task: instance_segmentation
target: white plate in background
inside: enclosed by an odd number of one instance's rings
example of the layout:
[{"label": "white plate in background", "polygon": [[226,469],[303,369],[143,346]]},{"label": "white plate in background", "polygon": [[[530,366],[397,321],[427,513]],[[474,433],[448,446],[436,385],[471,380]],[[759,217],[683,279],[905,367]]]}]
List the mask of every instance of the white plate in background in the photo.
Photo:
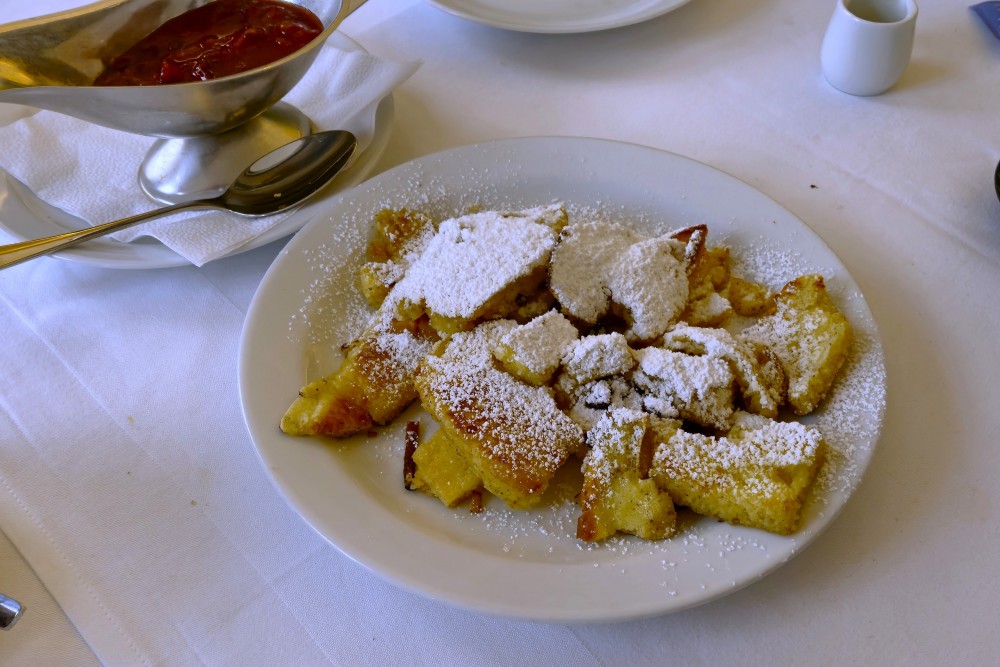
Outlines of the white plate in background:
[{"label": "white plate in background", "polygon": [[457,16],[490,26],[515,31],[541,33],[578,33],[602,30],[630,25],[648,20],[667,13],[686,4],[691,0],[428,0],[429,4]]}]

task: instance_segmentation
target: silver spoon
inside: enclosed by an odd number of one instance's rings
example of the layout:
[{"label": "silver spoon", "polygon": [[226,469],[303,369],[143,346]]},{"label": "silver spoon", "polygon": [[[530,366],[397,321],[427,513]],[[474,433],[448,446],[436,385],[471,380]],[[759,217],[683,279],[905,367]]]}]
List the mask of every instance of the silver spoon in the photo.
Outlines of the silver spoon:
[{"label": "silver spoon", "polygon": [[178,203],[108,223],[44,238],[0,246],[0,269],[64,249],[90,239],[120,230],[151,218],[185,209],[198,208],[220,209],[248,216],[261,216],[280,212],[301,203],[319,190],[347,165],[357,146],[357,138],[348,131],[336,130],[307,135],[269,153],[256,161],[241,173],[229,188],[217,197]]}]

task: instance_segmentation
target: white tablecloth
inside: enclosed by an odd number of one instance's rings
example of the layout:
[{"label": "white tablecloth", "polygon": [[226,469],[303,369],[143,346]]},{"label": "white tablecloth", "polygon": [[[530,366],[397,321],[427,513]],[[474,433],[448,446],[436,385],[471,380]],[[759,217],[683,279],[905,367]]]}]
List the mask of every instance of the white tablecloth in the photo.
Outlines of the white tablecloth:
[{"label": "white tablecloth", "polygon": [[[464,664],[853,664],[996,665],[999,637],[1000,467],[996,332],[1000,329],[1000,208],[991,179],[1000,153],[1000,46],[963,3],[921,1],[913,60],[898,86],[883,96],[856,99],[832,89],[819,74],[818,48],[834,2],[699,0],[647,23],[607,32],[550,36],[499,31],[457,18],[415,0],[372,0],[342,28],[371,52],[424,64],[397,92],[393,133],[381,169],[448,147],[511,136],[574,135],[630,141],[684,154],[735,175],[788,207],[828,241],[860,284],[879,324],[887,354],[889,403],[882,439],[864,482],[830,530],[780,570],[731,596],[682,613],[630,623],[576,626],[535,624],[469,613],[397,589],[337,552],[305,524],[272,488],[243,425],[236,388],[236,354],[241,325],[255,288],[281,243],[196,268],[117,272],[48,258],[0,272],[0,531],[0,590],[29,605],[21,624],[0,636],[0,665]],[[47,0],[0,10],[0,22],[76,2]]]}]

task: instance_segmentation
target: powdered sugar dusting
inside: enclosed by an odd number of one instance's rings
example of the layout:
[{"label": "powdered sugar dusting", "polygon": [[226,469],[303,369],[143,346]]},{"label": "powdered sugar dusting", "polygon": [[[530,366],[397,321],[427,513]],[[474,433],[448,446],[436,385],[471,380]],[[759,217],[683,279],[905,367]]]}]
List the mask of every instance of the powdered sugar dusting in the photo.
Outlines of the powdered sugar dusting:
[{"label": "powdered sugar dusting", "polygon": [[595,479],[597,485],[608,486],[624,465],[634,465],[638,459],[644,433],[648,423],[648,415],[642,412],[625,408],[615,408],[607,411],[605,415],[587,434],[587,442],[590,447],[583,464],[584,475]]},{"label": "powdered sugar dusting", "polygon": [[883,351],[876,337],[871,332],[855,329],[850,357],[825,401],[815,413],[802,421],[815,425],[823,434],[828,447],[828,460],[818,476],[816,497],[823,500],[833,492],[848,494],[860,481],[862,469],[857,463],[868,458],[877,440],[886,404],[886,377]]},{"label": "powdered sugar dusting", "polygon": [[541,221],[546,209],[539,209],[531,215],[504,214],[493,211],[472,214],[444,221],[421,255],[413,263],[397,287],[399,298],[424,305],[429,312],[443,317],[469,319],[478,315],[481,308],[505,288],[534,270],[546,265],[556,241],[556,231]]},{"label": "powdered sugar dusting", "polygon": [[652,467],[664,471],[679,471],[707,488],[717,489],[728,494],[751,493],[766,497],[777,496],[785,492],[788,482],[777,478],[774,471],[793,468],[815,460],[823,438],[817,430],[795,422],[777,422],[746,413],[739,413],[734,431],[728,436],[716,437],[680,431],[656,449]]},{"label": "powdered sugar dusting", "polygon": [[509,332],[504,336],[494,354],[503,361],[508,351],[512,362],[519,364],[532,376],[547,381],[559,365],[567,349],[578,338],[578,331],[560,312],[552,310]]},{"label": "powdered sugar dusting", "polygon": [[732,370],[725,361],[709,356],[695,356],[660,348],[652,347],[634,351],[639,367],[633,378],[634,382],[656,399],[670,406],[669,411],[661,407],[656,412],[665,417],[677,415],[703,425],[725,430],[731,426],[734,414],[732,385],[734,381]]},{"label": "powdered sugar dusting", "polygon": [[[527,511],[510,510],[496,499],[489,499],[482,515],[444,510],[435,499],[408,493],[392,485],[402,442],[392,427],[382,436],[338,445],[338,452],[357,464],[386,470],[384,483],[370,491],[397,501],[451,539],[490,553],[569,568],[584,560],[605,571],[625,573],[635,563],[652,559],[659,564],[659,585],[668,597],[712,589],[732,573],[732,583],[746,581],[739,573],[748,560],[757,563],[776,559],[768,549],[774,537],[689,516],[676,537],[663,542],[646,542],[629,537],[615,537],[598,544],[580,544],[574,536],[579,509],[571,498],[576,480],[556,480],[546,493],[545,508]],[[675,220],[617,201],[586,200],[586,204],[575,203],[563,191],[525,201],[517,195],[521,166],[502,162],[496,168],[504,172],[506,182],[500,188],[491,174],[471,172],[442,180],[416,168],[377,201],[347,197],[342,218],[331,223],[328,241],[307,250],[301,261],[309,262],[311,279],[302,292],[303,307],[290,324],[289,335],[313,354],[325,346],[333,349],[355,337],[366,325],[372,313],[354,289],[354,276],[363,259],[370,218],[378,208],[411,207],[439,221],[480,208],[513,210],[566,200],[571,220],[613,221],[654,235],[701,220],[679,218]],[[851,319],[855,332],[852,356],[820,411],[802,421],[819,428],[833,453],[822,472],[805,517],[821,512],[823,503],[838,505],[855,488],[877,436],[885,401],[885,375],[881,348],[862,297],[845,291],[839,266],[818,266],[796,249],[795,239],[783,241],[767,235],[748,236],[726,220],[716,226],[708,219],[710,243],[724,242],[733,250],[733,273],[778,288],[790,279],[807,272],[822,273],[834,298]],[[782,538],[784,544],[795,545],[795,538]],[[783,547],[779,561],[789,557]]]},{"label": "powdered sugar dusting", "polygon": [[644,341],[655,339],[677,320],[686,305],[688,297],[688,283],[684,265],[673,256],[672,249],[673,243],[668,239],[660,237],[635,243],[624,252],[608,273],[607,285],[610,291],[612,301],[623,306],[630,324],[625,334],[629,340]]},{"label": "powdered sugar dusting", "polygon": [[550,277],[552,289],[566,313],[576,317],[585,322],[595,323],[610,307],[610,289],[607,284],[609,271],[616,261],[630,246],[641,239],[631,228],[599,218],[591,219],[585,217],[570,225],[563,233],[561,242],[553,257]]},{"label": "powdered sugar dusting", "polygon": [[578,383],[583,384],[605,377],[623,374],[630,370],[635,363],[624,335],[617,333],[586,336],[572,343],[565,354],[562,362],[568,375]]},{"label": "powdered sugar dusting", "polygon": [[582,430],[558,409],[550,394],[544,388],[527,385],[494,367],[491,351],[514,324],[503,320],[479,326],[471,332],[454,334],[443,356],[427,356],[418,385],[422,398],[446,406],[453,426],[463,437],[480,443],[480,455],[546,480],[562,465],[583,440]]}]

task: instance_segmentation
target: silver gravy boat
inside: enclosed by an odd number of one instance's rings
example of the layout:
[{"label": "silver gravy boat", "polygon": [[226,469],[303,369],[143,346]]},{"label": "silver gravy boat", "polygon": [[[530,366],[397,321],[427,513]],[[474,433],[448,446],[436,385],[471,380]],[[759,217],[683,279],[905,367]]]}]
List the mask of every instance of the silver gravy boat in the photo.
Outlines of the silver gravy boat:
[{"label": "silver gravy boat", "polygon": [[[25,105],[54,111],[117,130],[160,138],[148,153],[138,178],[143,188],[154,200],[170,203],[190,199],[232,179],[231,168],[238,172],[250,157],[261,155],[312,130],[309,120],[287,103],[271,108],[298,83],[311,66],[324,43],[346,17],[367,0],[288,0],[317,14],[325,30],[309,44],[280,60],[239,74],[206,81],[165,85],[135,86],[92,86],[92,82],[111,59],[166,21],[210,0],[103,0],[84,7],[0,26],[0,102]],[[223,174],[209,178],[211,188],[199,174],[206,156],[215,156],[221,145],[229,155],[214,159],[233,166]],[[238,140],[222,133],[240,132]]]}]

